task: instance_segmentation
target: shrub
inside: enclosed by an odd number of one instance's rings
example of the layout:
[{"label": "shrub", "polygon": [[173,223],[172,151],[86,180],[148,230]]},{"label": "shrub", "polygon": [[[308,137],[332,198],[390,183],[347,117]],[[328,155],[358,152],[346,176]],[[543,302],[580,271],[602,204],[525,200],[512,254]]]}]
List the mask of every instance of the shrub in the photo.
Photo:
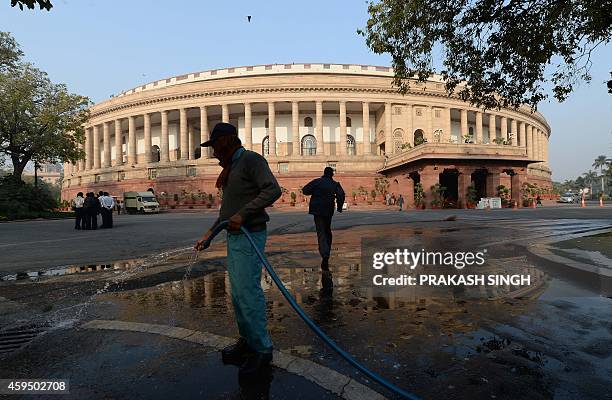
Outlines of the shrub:
[{"label": "shrub", "polygon": [[38,188],[13,177],[12,174],[4,177],[0,178],[0,215],[8,219],[36,218],[42,216],[47,213],[58,207],[58,203],[49,191],[43,186]]}]

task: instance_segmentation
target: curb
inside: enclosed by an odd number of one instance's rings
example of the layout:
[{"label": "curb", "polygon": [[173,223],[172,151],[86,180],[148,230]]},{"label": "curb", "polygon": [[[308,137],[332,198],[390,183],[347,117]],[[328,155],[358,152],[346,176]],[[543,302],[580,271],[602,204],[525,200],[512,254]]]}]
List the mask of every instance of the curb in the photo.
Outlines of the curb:
[{"label": "curb", "polygon": [[[274,350],[273,365],[304,378],[337,395],[347,400],[384,400],[384,396],[353,379],[334,370],[311,361],[303,359],[282,351]],[[199,344],[219,350],[233,343],[234,339],[205,332],[192,330],[174,326],[111,320],[93,320],[79,326],[86,329],[113,330],[137,332],[155,334]]]}]

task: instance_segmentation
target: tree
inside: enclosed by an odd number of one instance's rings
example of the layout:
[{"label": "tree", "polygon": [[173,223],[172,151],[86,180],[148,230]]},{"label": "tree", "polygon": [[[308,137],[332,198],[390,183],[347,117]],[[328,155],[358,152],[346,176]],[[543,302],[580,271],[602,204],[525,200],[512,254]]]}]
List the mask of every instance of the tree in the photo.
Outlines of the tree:
[{"label": "tree", "polygon": [[604,169],[607,168],[609,160],[606,156],[602,155],[599,155],[594,161],[592,165],[593,168],[598,169],[600,170],[601,178],[601,192],[604,192]]},{"label": "tree", "polygon": [[77,146],[85,141],[83,126],[89,117],[89,99],[83,96],[69,93],[65,85],[52,83],[44,72],[27,63],[15,61],[13,66],[0,72],[0,135],[0,157],[9,156],[13,165],[13,177],[20,179],[24,169],[29,161],[37,163],[75,162],[84,157],[84,151]]},{"label": "tree", "polygon": [[50,11],[53,6],[50,0],[11,0],[11,6],[14,7],[17,5],[22,11],[24,9],[24,5],[29,9],[34,9],[37,4],[41,10],[46,9],[44,10]]},{"label": "tree", "polygon": [[590,187],[590,197],[592,198],[593,187],[593,183],[597,181],[597,175],[594,171],[590,170],[588,172],[584,173],[583,172],[584,183]]},{"label": "tree", "polygon": [[20,48],[18,44],[12,36],[8,33],[4,32],[0,32],[0,72],[4,72],[9,69],[15,68],[19,60],[23,55],[23,53]]},{"label": "tree", "polygon": [[[566,100],[577,82],[590,80],[591,53],[598,46],[611,40],[612,0],[426,0],[377,0],[369,3],[369,17],[366,28],[357,32],[366,37],[366,44],[377,54],[390,53],[395,74],[394,84],[404,94],[410,89],[410,80],[416,78],[423,81],[434,74],[433,53],[439,49],[443,52],[442,65],[439,72],[445,82],[448,94],[456,93],[461,99],[483,108],[516,107],[526,104],[536,109],[538,103],[548,97],[542,83],[551,82],[553,95],[559,101]],[[553,69],[549,77],[546,69]]]}]

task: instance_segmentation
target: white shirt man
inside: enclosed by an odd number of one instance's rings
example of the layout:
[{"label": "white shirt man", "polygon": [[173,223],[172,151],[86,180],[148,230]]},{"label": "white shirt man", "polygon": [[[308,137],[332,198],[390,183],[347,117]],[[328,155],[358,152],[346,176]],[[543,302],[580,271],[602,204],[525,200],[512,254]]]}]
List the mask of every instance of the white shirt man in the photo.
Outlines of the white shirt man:
[{"label": "white shirt man", "polygon": [[100,202],[102,210],[101,209],[102,217],[102,228],[112,228],[113,226],[112,210],[115,204],[113,197],[108,194],[110,193],[104,192],[102,196],[98,197]]}]

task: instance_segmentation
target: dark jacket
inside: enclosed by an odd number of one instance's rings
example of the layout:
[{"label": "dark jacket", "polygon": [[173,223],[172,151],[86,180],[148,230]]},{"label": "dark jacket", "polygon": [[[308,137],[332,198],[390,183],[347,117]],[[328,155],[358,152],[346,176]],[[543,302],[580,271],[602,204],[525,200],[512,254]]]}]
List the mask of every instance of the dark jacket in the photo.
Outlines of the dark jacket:
[{"label": "dark jacket", "polygon": [[95,197],[91,196],[87,196],[84,201],[83,207],[87,213],[96,214],[98,213],[101,207],[100,204],[99,200]]},{"label": "dark jacket", "polygon": [[233,161],[227,183],[223,189],[222,202],[218,219],[213,226],[217,225],[220,221],[228,219],[236,213],[241,215],[246,228],[253,231],[264,230],[269,217],[264,208],[273,204],[281,195],[280,187],[269,167],[265,158],[257,153],[249,150],[244,150],[237,159]]},{"label": "dark jacket", "polygon": [[311,195],[309,207],[309,214],[323,216],[327,216],[331,217],[334,213],[334,199],[336,203],[338,211],[341,211],[345,200],[345,194],[340,184],[329,177],[323,176],[323,177],[315,179],[308,183],[302,190],[305,195]]}]

